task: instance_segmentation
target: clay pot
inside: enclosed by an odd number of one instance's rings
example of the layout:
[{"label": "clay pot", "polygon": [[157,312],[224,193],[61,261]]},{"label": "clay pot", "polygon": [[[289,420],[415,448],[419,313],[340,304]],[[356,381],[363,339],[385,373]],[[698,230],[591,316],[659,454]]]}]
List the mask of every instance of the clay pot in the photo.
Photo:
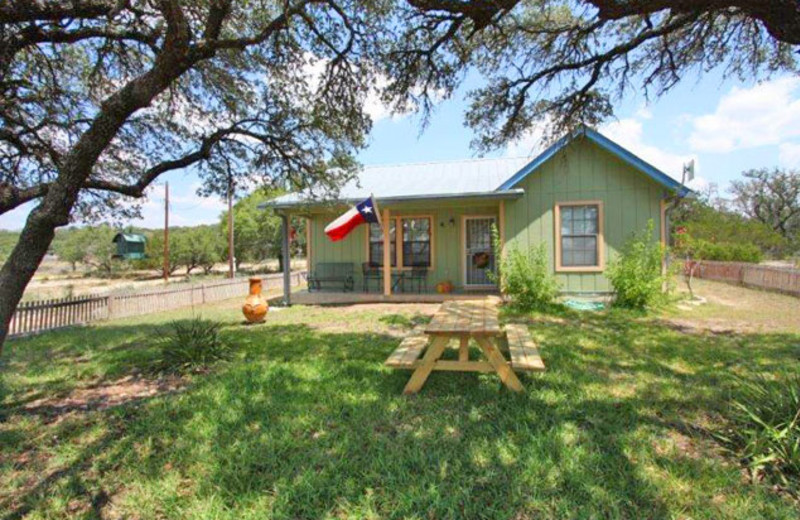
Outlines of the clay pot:
[{"label": "clay pot", "polygon": [[269,307],[267,302],[262,296],[262,282],[261,278],[250,278],[249,281],[250,284],[249,293],[242,308],[243,313],[248,322],[255,323],[263,321],[268,311]]},{"label": "clay pot", "polygon": [[436,285],[436,289],[439,294],[446,294],[452,292],[452,291],[454,287],[452,283],[448,280],[448,281],[441,282]]}]

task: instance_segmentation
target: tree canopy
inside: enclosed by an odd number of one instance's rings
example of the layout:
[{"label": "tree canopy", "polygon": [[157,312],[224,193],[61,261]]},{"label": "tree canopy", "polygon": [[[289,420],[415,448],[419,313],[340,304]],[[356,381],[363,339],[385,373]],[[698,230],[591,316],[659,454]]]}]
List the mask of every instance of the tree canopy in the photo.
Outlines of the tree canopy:
[{"label": "tree canopy", "polygon": [[757,78],[781,71],[797,72],[797,47],[800,43],[800,4],[795,0],[498,0],[465,2],[454,0],[409,0],[403,16],[402,35],[393,40],[392,60],[386,61],[392,81],[388,91],[397,99],[430,107],[434,100],[455,90],[469,68],[477,71],[486,83],[470,92],[466,121],[477,133],[473,145],[480,151],[487,151],[517,139],[537,123],[547,122],[544,135],[551,138],[582,124],[595,125],[612,115],[614,102],[635,90],[648,97],[661,96],[685,77],[721,67],[725,74],[743,78]]},{"label": "tree canopy", "polygon": [[747,170],[742,174],[744,179],[732,181],[732,190],[734,197],[734,203],[737,209],[752,219],[759,222],[785,239],[793,251],[800,250],[800,170],[767,169]]}]

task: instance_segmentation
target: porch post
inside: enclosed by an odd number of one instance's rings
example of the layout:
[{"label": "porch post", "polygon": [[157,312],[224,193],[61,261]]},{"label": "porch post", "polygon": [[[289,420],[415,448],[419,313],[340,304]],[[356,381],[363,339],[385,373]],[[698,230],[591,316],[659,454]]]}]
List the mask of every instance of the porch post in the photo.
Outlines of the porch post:
[{"label": "porch post", "polygon": [[384,209],[382,214],[383,232],[383,277],[384,295],[389,296],[391,293],[391,264],[390,231],[390,212],[388,209]]},{"label": "porch post", "polygon": [[286,307],[291,306],[291,286],[290,282],[291,272],[291,266],[290,262],[291,258],[289,244],[289,215],[285,214],[281,214],[282,228],[282,247],[283,269],[283,302]]},{"label": "porch post", "polygon": [[505,207],[504,200],[500,200],[499,205],[498,236],[499,234],[500,248],[500,253],[502,257],[504,255],[505,247]]}]

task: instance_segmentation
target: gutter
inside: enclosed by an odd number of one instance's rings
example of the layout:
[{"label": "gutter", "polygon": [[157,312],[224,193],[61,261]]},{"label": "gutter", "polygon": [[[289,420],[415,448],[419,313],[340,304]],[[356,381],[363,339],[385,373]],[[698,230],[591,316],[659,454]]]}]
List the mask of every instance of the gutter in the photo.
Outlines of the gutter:
[{"label": "gutter", "polygon": [[[414,195],[390,197],[375,197],[380,204],[394,204],[398,203],[431,200],[487,199],[494,200],[515,199],[524,195],[524,190],[520,188],[508,190],[485,192],[475,192],[452,194]],[[312,200],[283,203],[277,203],[269,201],[258,205],[258,209],[288,209],[301,207],[326,206],[334,206],[346,204],[354,204],[360,202],[365,197],[347,198],[328,200]]]}]

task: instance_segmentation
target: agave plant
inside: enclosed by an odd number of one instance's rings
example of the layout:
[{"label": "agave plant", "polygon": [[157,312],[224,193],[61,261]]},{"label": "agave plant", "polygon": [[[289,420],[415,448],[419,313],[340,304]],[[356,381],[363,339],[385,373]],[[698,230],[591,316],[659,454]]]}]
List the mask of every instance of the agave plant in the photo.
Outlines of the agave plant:
[{"label": "agave plant", "polygon": [[719,432],[717,436],[728,449],[737,455],[750,470],[754,478],[767,478],[796,494],[800,488],[800,375],[781,380],[770,380],[763,376],[751,381],[740,380],[737,396],[731,403],[729,416],[730,426],[723,432]]},{"label": "agave plant", "polygon": [[221,323],[196,317],[190,320],[171,322],[162,333],[162,338],[160,342],[160,355],[159,364],[162,369],[173,371],[183,371],[207,367],[217,361],[229,358],[231,353],[230,346],[221,338]]}]

